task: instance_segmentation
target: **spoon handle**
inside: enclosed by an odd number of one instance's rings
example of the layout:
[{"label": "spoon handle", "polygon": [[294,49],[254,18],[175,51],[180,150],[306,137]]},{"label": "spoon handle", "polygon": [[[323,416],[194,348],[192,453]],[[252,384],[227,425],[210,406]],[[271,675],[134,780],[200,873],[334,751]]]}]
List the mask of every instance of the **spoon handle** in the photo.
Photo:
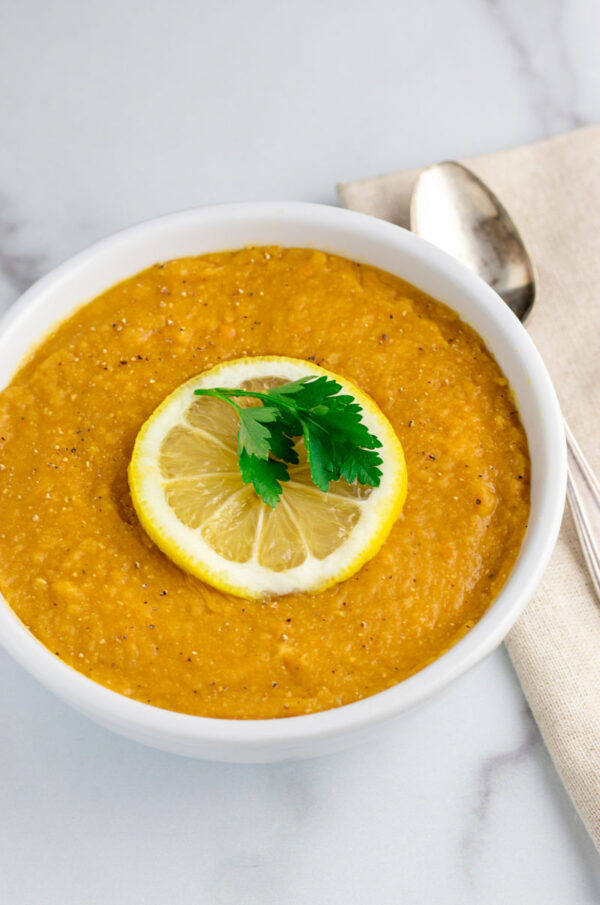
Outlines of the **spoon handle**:
[{"label": "spoon handle", "polygon": [[591,469],[569,428],[565,423],[567,446],[567,495],[584,555],[595,590],[600,600],[600,484]]}]

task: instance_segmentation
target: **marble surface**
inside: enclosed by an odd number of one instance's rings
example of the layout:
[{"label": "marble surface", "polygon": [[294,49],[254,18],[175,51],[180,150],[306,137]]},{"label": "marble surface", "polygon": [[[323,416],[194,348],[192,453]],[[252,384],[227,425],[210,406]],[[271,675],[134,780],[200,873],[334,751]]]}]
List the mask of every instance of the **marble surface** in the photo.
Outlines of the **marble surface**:
[{"label": "marble surface", "polygon": [[[592,0],[420,0],[369,0],[310,0],[286,4],[268,0],[200,0],[82,3],[69,0],[4,3],[0,36],[0,269],[0,309],[6,309],[34,279],[93,240],[134,222],[179,208],[228,200],[290,198],[335,203],[335,182],[530,141],[600,119],[599,6]],[[0,651],[0,902],[10,905],[130,905],[175,902],[257,905],[396,903],[585,905],[600,902],[600,863],[546,753],[504,651],[499,650],[440,696],[387,728],[368,746],[319,760],[267,766],[225,766],[175,758],[131,743],[98,728],[59,702]]]}]

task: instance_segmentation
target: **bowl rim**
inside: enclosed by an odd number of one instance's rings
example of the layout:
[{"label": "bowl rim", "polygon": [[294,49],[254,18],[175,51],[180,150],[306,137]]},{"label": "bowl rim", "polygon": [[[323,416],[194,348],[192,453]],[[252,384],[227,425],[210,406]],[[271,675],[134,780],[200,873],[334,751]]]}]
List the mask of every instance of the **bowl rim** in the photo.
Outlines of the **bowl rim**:
[{"label": "bowl rim", "polygon": [[[499,645],[531,596],[549,560],[561,525],[566,483],[566,453],[563,423],[557,396],[541,356],[523,326],[489,286],[455,259],[409,231],[379,218],[333,206],[302,202],[244,202],[187,209],[143,222],[110,235],[68,259],[30,287],[0,320],[0,346],[10,342],[11,333],[33,316],[49,291],[59,291],[61,283],[102,255],[109,255],[127,242],[186,222],[207,225],[213,216],[251,220],[270,216],[327,226],[368,234],[370,240],[403,248],[404,252],[449,282],[465,288],[485,310],[486,317],[517,342],[522,358],[526,360],[531,392],[537,401],[548,442],[546,450],[558,478],[551,491],[544,491],[535,523],[530,524],[520,554],[507,581],[485,614],[467,634],[432,663],[396,685],[354,702],[320,712],[282,718],[256,719],[233,719],[198,716],[171,711],[131,699],[93,681],[54,655],[21,622],[0,593],[0,643],[22,665],[41,682],[80,711],[102,723],[154,738],[187,740],[216,745],[239,745],[249,750],[267,745],[281,746],[347,734],[385,722],[427,698],[473,666]],[[32,328],[32,348],[47,334]]]}]

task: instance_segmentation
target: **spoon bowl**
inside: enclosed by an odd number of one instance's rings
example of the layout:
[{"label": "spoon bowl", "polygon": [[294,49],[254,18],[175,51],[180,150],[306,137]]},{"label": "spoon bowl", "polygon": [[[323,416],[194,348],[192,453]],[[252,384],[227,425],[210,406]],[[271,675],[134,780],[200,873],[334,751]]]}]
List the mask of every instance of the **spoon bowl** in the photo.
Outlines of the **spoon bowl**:
[{"label": "spoon bowl", "polygon": [[486,185],[473,173],[457,162],[447,161],[425,169],[418,178],[411,200],[410,217],[412,230],[459,260],[485,280],[502,298],[517,317],[524,323],[531,311],[536,297],[536,279],[532,261],[512,220],[501,203]]}]

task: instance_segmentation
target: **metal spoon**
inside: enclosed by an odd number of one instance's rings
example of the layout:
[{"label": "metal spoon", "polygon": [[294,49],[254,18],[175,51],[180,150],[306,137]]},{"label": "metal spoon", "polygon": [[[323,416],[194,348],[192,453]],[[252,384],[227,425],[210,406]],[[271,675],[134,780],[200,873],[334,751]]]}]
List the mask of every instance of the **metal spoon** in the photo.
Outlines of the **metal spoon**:
[{"label": "metal spoon", "polygon": [[[501,203],[491,191],[474,173],[456,162],[444,162],[424,170],[418,178],[412,193],[410,212],[410,229],[458,259],[485,280],[501,297],[521,321],[525,322],[533,307],[536,296],[536,278],[532,262],[516,227]],[[584,555],[596,593],[600,599],[600,485],[569,429],[565,423],[568,463],[567,494]]]}]

